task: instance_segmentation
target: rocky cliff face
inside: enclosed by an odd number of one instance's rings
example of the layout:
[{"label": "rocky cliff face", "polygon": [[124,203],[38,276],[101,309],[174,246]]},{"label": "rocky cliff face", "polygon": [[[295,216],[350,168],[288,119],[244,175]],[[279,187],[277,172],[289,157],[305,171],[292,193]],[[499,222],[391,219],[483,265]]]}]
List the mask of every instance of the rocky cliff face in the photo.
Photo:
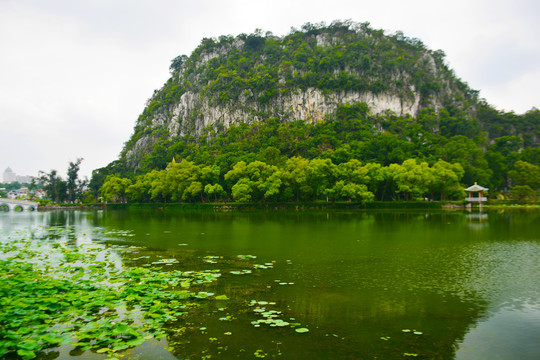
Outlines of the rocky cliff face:
[{"label": "rocky cliff face", "polygon": [[[325,94],[319,89],[310,88],[303,91],[278,97],[269,104],[263,107],[240,100],[235,106],[229,106],[212,105],[208,98],[201,98],[199,94],[188,92],[184,93],[172,110],[172,118],[157,116],[151,121],[154,127],[166,126],[170,136],[184,136],[188,134],[200,135],[205,127],[210,126],[214,127],[219,124],[226,128],[233,124],[238,124],[244,122],[264,121],[268,113],[272,117],[278,117],[286,121],[301,120],[312,122],[324,121],[327,115],[331,115],[339,104],[365,102],[369,107],[372,114],[381,114],[390,111],[398,115],[411,114],[416,115],[420,107],[420,96],[416,95],[413,99],[403,99],[396,95],[390,94],[381,94],[350,92],[345,92]],[[262,111],[255,111],[255,109],[262,110],[263,116],[257,115]],[[193,122],[193,114],[197,114]]]},{"label": "rocky cliff face", "polygon": [[225,129],[233,125],[263,121],[268,117],[277,117],[285,121],[304,120],[310,122],[324,121],[327,116],[332,115],[339,104],[364,102],[369,106],[371,114],[375,115],[390,112],[400,115],[410,114],[415,116],[420,108],[420,96],[416,95],[413,99],[404,99],[392,94],[381,94],[350,92],[333,93],[325,95],[320,89],[311,88],[303,91],[279,97],[266,106],[262,107],[240,100],[235,106],[212,105],[207,97],[201,97],[199,93],[187,92],[182,95],[176,104],[170,107],[169,111],[155,113],[145,127],[149,133],[139,138],[131,148],[127,150],[126,155],[129,165],[136,166],[142,155],[151,150],[152,146],[161,136],[154,135],[161,130],[165,130],[169,139],[179,136],[200,136],[208,126],[214,128],[219,127]]},{"label": "rocky cliff face", "polygon": [[301,120],[311,122],[328,121],[339,104],[367,103],[372,115],[391,113],[415,117],[423,108],[430,107],[436,111],[450,104],[471,111],[470,104],[476,94],[460,82],[444,64],[442,53],[429,50],[417,40],[404,38],[402,34],[388,36],[377,30],[372,30],[365,24],[338,23],[329,27],[304,29],[280,39],[267,33],[265,37],[258,34],[222,37],[218,40],[206,38],[190,57],[181,56],[173,60],[171,67],[172,76],[161,90],[156,91],[138,120],[133,134],[122,154],[130,167],[135,168],[157,140],[188,136],[198,137],[208,126],[218,131],[240,123],[251,123],[271,118],[287,121]]}]

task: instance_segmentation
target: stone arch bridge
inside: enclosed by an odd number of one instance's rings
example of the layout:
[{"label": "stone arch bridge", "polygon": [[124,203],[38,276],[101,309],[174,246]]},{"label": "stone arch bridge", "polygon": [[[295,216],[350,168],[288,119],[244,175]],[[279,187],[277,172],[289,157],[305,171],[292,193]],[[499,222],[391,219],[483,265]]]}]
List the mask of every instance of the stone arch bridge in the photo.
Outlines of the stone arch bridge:
[{"label": "stone arch bridge", "polygon": [[0,198],[0,207],[5,206],[9,209],[7,210],[12,211],[18,208],[22,210],[33,211],[37,210],[38,208],[39,203],[30,201],[12,199]]}]

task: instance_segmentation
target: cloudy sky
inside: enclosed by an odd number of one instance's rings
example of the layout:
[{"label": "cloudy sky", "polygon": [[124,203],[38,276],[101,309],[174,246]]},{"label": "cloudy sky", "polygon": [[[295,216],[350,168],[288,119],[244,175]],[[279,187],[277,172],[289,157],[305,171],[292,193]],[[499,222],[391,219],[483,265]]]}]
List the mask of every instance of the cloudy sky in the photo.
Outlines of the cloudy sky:
[{"label": "cloudy sky", "polygon": [[331,0],[275,0],[269,1],[239,0],[0,0],[0,133],[1,137],[0,174],[9,166],[19,175],[37,175],[39,170],[48,171],[55,168],[64,177],[70,161],[82,157],[81,175],[90,177],[92,170],[106,165],[117,158],[147,100],[167,80],[170,60],[181,54],[189,55],[204,37],[250,33],[258,28],[285,36],[292,27],[300,28],[306,22],[330,22],[337,19],[371,23],[372,27],[392,33],[399,30],[407,36],[419,38],[432,50],[442,49],[447,54],[447,62],[458,76],[498,109],[523,113],[535,106],[540,108],[540,0],[457,0],[451,1],[421,0]]}]

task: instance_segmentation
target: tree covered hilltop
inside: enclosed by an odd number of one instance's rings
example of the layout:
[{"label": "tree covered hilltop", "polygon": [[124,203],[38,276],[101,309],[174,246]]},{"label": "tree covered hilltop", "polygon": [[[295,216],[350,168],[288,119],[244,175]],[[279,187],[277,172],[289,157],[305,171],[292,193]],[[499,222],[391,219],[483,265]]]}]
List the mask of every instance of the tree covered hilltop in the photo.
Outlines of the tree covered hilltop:
[{"label": "tree covered hilltop", "polygon": [[100,194],[110,201],[278,201],[351,200],[362,201],[429,198],[440,199],[461,199],[463,184],[481,183],[495,193],[512,190],[518,200],[531,200],[537,197],[540,186],[540,110],[534,109],[520,115],[498,111],[483,100],[444,63],[444,52],[430,50],[419,40],[406,37],[400,32],[389,35],[364,23],[337,20],[331,24],[307,24],[283,37],[257,31],[251,34],[204,39],[190,56],[181,55],[171,61],[171,77],[149,100],[118,160],[94,172],[90,186],[96,197]]}]

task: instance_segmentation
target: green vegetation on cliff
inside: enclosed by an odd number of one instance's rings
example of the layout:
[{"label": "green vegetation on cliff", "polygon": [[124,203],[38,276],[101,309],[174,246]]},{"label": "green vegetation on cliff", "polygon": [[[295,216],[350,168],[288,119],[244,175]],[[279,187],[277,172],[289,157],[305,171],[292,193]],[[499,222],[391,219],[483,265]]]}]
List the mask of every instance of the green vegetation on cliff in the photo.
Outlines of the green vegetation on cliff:
[{"label": "green vegetation on cliff", "polygon": [[377,108],[376,114],[389,109],[401,115],[408,111],[415,118],[423,108],[433,108],[436,112],[449,106],[451,112],[458,108],[464,117],[470,118],[477,100],[477,92],[455,77],[452,72],[444,63],[444,52],[430,50],[419,40],[405,37],[401,32],[387,36],[383,31],[370,28],[368,23],[336,22],[328,26],[307,24],[283,37],[277,37],[268,32],[263,36],[261,31],[235,36],[221,36],[217,39],[205,38],[189,57],[185,55],[178,56],[171,63],[171,76],[161,89],[155,91],[137,122],[132,136],[127,143],[122,154],[131,167],[138,168],[143,154],[151,150],[157,141],[178,136],[200,135],[203,128],[208,125],[221,132],[232,124],[249,123],[276,118],[283,122],[302,120],[313,122],[325,120],[324,116],[333,113],[337,104],[366,101]]},{"label": "green vegetation on cliff", "polygon": [[[172,60],[170,80],[151,97],[118,161],[94,172],[90,186],[96,195],[107,179],[124,179],[116,186],[133,189],[121,195],[121,200],[152,201],[199,201],[215,199],[234,199],[239,201],[304,199],[384,199],[430,197],[461,197],[460,193],[436,188],[434,179],[423,179],[425,189],[405,190],[397,185],[394,175],[372,180],[371,188],[365,179],[351,181],[345,170],[347,164],[357,161],[349,170],[373,166],[383,169],[414,164],[434,176],[445,171],[439,164],[448,164],[463,185],[478,182],[496,192],[513,189],[523,198],[534,198],[538,187],[535,180],[523,180],[519,172],[540,166],[540,111],[534,109],[522,115],[497,111],[482,100],[444,64],[444,52],[428,50],[420,40],[407,38],[401,33],[387,35],[364,24],[335,22],[328,26],[307,24],[282,38],[256,30],[254,34],[204,39],[190,57],[183,55]],[[316,186],[317,178],[302,195],[294,178],[293,161],[305,161],[314,169],[323,163],[329,166],[324,190]],[[380,110],[380,103],[363,101],[362,94],[369,94],[368,99],[399,99],[402,109],[413,109],[413,113]],[[251,175],[230,175],[243,166],[260,167],[264,180],[254,180]],[[182,177],[187,185],[181,190],[155,190],[158,183],[179,182],[171,177]],[[293,97],[311,103],[312,108],[298,112],[288,102]],[[171,175],[180,164],[190,165],[179,174]],[[101,193],[110,199],[114,191],[103,188]],[[361,187],[351,193],[346,181]],[[323,99],[310,97],[314,90],[321,92]],[[270,177],[275,185],[262,186]],[[386,190],[374,188],[373,181]],[[136,196],[133,186],[140,186]],[[149,178],[153,187],[144,184]],[[305,118],[291,117],[305,114]]]},{"label": "green vegetation on cliff", "polygon": [[[222,36],[217,40],[205,38],[190,58],[180,57],[173,60],[171,68],[173,75],[179,74],[178,79],[196,80],[186,82],[185,90],[202,91],[216,102],[223,104],[238,100],[243,95],[263,105],[280,94],[300,89],[317,88],[324,91],[347,91],[370,92],[376,94],[390,91],[405,96],[413,97],[411,85],[419,90],[425,100],[443,89],[435,69],[444,68],[442,52],[430,52],[430,56],[426,56],[426,49],[420,40],[406,38],[401,32],[389,37],[380,30],[371,29],[368,24],[356,24],[344,22],[336,22],[329,26],[304,25],[301,31],[294,31],[282,38],[274,36],[268,32],[264,37],[260,31],[250,35],[242,34],[238,36]],[[218,55],[209,59],[205,66],[199,67],[202,56],[211,53]]]}]

